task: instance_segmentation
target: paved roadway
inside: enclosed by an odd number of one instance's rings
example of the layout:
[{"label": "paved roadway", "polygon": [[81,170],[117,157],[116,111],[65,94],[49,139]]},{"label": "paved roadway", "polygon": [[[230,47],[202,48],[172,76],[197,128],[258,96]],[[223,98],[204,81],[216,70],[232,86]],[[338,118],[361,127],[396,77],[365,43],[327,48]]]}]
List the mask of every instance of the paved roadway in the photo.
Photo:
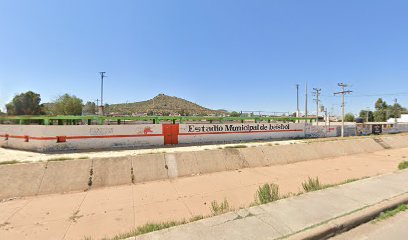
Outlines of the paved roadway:
[{"label": "paved roadway", "polygon": [[340,235],[334,237],[329,240],[351,240],[349,239],[358,240],[408,240],[408,212],[406,211],[404,212],[400,213],[395,216],[382,221],[376,222],[371,222],[367,223]]}]

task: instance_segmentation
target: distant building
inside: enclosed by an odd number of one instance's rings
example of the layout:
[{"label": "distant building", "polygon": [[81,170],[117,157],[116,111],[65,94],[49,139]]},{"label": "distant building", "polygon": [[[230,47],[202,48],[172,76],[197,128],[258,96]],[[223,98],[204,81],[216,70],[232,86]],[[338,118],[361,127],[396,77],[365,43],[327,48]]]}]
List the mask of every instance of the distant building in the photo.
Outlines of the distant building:
[{"label": "distant building", "polygon": [[401,114],[401,117],[396,119],[395,118],[391,118],[387,120],[387,123],[396,123],[394,122],[401,123],[408,123],[408,114]]}]

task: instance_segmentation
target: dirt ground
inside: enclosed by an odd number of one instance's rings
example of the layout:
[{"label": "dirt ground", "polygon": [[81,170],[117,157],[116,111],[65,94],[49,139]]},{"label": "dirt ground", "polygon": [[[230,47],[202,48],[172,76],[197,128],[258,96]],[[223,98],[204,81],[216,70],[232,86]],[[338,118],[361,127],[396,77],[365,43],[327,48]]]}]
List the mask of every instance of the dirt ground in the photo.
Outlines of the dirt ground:
[{"label": "dirt ground", "polygon": [[97,239],[104,237],[112,237],[120,233],[126,232],[146,223],[187,219],[199,215],[209,215],[211,202],[227,199],[233,208],[248,207],[254,200],[255,193],[259,186],[265,183],[274,183],[279,184],[281,194],[300,191],[302,182],[309,177],[318,177],[323,184],[336,183],[349,179],[373,176],[395,171],[399,162],[407,160],[408,148],[386,150],[374,153],[348,156],[260,168],[250,168],[227,172],[223,172],[191,177],[98,189],[83,192],[37,196],[11,200],[0,203],[0,239],[83,239],[87,236]]}]

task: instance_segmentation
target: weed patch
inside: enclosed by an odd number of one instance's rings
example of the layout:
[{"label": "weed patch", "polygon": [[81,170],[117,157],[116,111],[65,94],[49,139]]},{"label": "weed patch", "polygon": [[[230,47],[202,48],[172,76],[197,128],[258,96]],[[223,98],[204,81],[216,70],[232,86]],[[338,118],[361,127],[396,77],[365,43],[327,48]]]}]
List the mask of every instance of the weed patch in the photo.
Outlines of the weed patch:
[{"label": "weed patch", "polygon": [[50,162],[53,161],[63,161],[68,160],[72,160],[75,158],[67,157],[60,157],[56,158],[53,158],[46,160]]},{"label": "weed patch", "polygon": [[279,200],[280,199],[279,192],[279,186],[276,184],[265,184],[262,186],[260,186],[256,193],[256,200],[255,200],[257,203],[264,204]]},{"label": "weed patch", "polygon": [[201,215],[196,215],[198,216],[194,216],[189,219],[189,222],[193,222],[201,220],[205,218],[205,216]]},{"label": "weed patch", "polygon": [[224,147],[227,149],[228,148],[246,148],[249,146],[245,145],[236,145],[232,146],[228,146]]},{"label": "weed patch", "polygon": [[168,221],[170,222],[158,223],[148,223],[139,227],[138,227],[134,230],[130,232],[117,235],[115,237],[111,238],[104,238],[101,240],[119,240],[128,238],[148,233],[161,230],[164,229],[180,225],[187,223],[186,221]]},{"label": "weed patch", "polygon": [[309,176],[308,180],[302,183],[302,186],[305,192],[307,192],[316,191],[324,188],[321,184],[317,176],[314,180],[314,178],[310,178]]},{"label": "weed patch", "polygon": [[230,211],[230,207],[228,202],[225,198],[224,201],[219,204],[217,201],[212,201],[211,204],[211,211],[214,216],[217,215],[219,215],[227,212]]},{"label": "weed patch", "polygon": [[408,205],[404,204],[401,205],[400,204],[397,208],[390,210],[386,211],[382,213],[374,220],[373,219],[373,223],[379,222],[394,216],[399,213],[404,211],[408,210]]},{"label": "weed patch", "polygon": [[8,161],[4,161],[0,162],[0,165],[6,165],[20,163],[16,160],[10,160]]},{"label": "weed patch", "polygon": [[398,165],[398,169],[401,170],[408,168],[408,161],[404,161],[402,162]]}]

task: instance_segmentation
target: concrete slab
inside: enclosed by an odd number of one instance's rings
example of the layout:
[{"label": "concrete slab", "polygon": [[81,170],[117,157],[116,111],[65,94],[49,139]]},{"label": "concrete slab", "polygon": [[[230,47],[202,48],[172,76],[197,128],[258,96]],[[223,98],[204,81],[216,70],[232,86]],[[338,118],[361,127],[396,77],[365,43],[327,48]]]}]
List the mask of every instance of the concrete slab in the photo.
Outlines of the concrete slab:
[{"label": "concrete slab", "polygon": [[[130,208],[111,211],[107,211],[103,213],[91,215],[85,215],[81,217],[75,222],[71,224],[69,229],[66,234],[64,240],[73,240],[84,239],[85,237],[92,236],[92,239],[101,239],[115,236],[111,234],[107,235],[105,230],[108,226],[113,231],[111,232],[120,233],[129,232],[134,230],[134,219],[133,212],[131,206]],[[88,227],[92,224],[92,228]]]},{"label": "concrete slab", "polygon": [[288,149],[286,145],[284,146],[265,146],[259,147],[262,151],[264,153],[265,161],[267,162],[267,166],[277,165],[282,164],[287,164],[290,159],[286,153],[285,154],[285,150],[281,151],[280,152],[279,148],[283,148]]},{"label": "concrete slab", "polygon": [[227,170],[235,170],[244,168],[249,167],[249,165],[244,158],[240,153],[238,149],[232,148],[227,148],[223,150],[224,154],[224,159],[225,165]]},{"label": "concrete slab", "polygon": [[[138,206],[168,201],[175,200],[179,199],[181,195],[176,190],[173,185],[173,182],[167,181],[158,181],[154,182],[151,182],[147,184],[136,184],[132,186],[133,201],[134,206]],[[187,179],[189,178],[184,178]]]},{"label": "concrete slab", "polygon": [[131,167],[132,167],[131,163],[131,159],[126,157],[127,158],[112,158],[108,159],[104,158],[98,159],[93,159],[92,170],[93,168],[92,187],[100,187],[120,185],[127,184],[132,184]]},{"label": "concrete slab", "polygon": [[228,170],[225,164],[225,155],[223,151],[224,150],[209,150],[205,151],[195,152],[195,157],[197,161],[197,165],[199,170],[201,174],[206,173],[210,173],[224,171]]},{"label": "concrete slab", "polygon": [[47,240],[64,239],[65,231],[69,228],[70,222],[64,219],[65,220],[60,220],[43,223],[38,223],[34,225],[27,225],[16,227],[11,224],[6,228],[0,230],[0,239],[5,239],[9,240],[13,239],[24,240],[31,240],[36,239]]},{"label": "concrete slab", "polygon": [[138,183],[143,182],[159,180],[168,178],[167,170],[165,167],[165,161],[163,153],[158,153],[156,154],[137,155],[131,157],[134,176],[134,183]]},{"label": "concrete slab", "polygon": [[264,153],[260,147],[251,147],[249,148],[244,148],[238,149],[238,150],[240,154],[244,159],[247,163],[249,167],[253,168],[254,167],[261,167],[266,166],[269,164],[268,163],[265,159]]},{"label": "concrete slab", "polygon": [[381,136],[381,138],[382,140],[393,148],[404,148],[408,147],[408,136],[406,135],[393,135],[391,136]]},{"label": "concrete slab", "polygon": [[133,190],[132,185],[128,185],[124,186],[116,187],[111,187],[104,189],[97,189],[88,191],[86,196],[83,201],[80,208],[80,214],[85,216],[89,216],[112,211],[122,211],[126,208],[126,211],[132,211],[133,201]]},{"label": "concrete slab", "polygon": [[15,227],[21,227],[29,225],[34,225],[38,223],[45,223],[54,221],[63,220],[68,221],[75,211],[78,209],[86,194],[87,193],[81,192],[83,193],[74,193],[67,195],[50,195],[44,196],[40,198],[32,198],[30,202],[21,209],[10,218],[7,220]]},{"label": "concrete slab", "polygon": [[147,223],[159,223],[164,222],[184,219],[189,220],[192,216],[191,212],[181,200],[168,200],[170,201],[158,202],[155,204],[140,205],[134,206],[134,212],[135,226],[139,226],[143,225]]},{"label": "concrete slab", "polygon": [[81,160],[76,160],[56,161],[48,162],[47,166],[41,186],[38,194],[62,193],[66,192],[79,191],[83,191],[87,189],[92,161],[88,159]]},{"label": "concrete slab", "polygon": [[3,223],[7,222],[9,218],[10,218],[17,212],[27,204],[30,200],[26,199],[21,199],[18,201],[7,201],[1,202],[0,200],[0,224]]},{"label": "concrete slab", "polygon": [[166,153],[165,155],[166,161],[167,163],[167,159],[171,159],[170,156],[174,156],[171,158],[175,159],[175,167],[174,167],[177,173],[175,177],[193,176],[199,174],[200,172],[198,168],[197,161],[194,152],[182,152],[180,153]]},{"label": "concrete slab", "polygon": [[37,194],[44,175],[46,163],[41,162],[41,163],[22,164],[4,165],[0,165],[0,200],[13,197],[17,197],[35,195]]}]

